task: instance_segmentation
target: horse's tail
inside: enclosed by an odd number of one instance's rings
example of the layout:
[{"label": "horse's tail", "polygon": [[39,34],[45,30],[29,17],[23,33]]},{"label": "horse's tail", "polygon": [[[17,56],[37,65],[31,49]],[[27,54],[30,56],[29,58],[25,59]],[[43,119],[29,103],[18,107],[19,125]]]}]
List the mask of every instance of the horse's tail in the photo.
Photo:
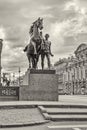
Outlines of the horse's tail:
[{"label": "horse's tail", "polygon": [[33,34],[33,24],[30,28],[29,33],[31,37]]},{"label": "horse's tail", "polygon": [[30,42],[25,48],[25,50],[29,56],[29,54],[34,54],[34,47],[31,41]]},{"label": "horse's tail", "polygon": [[24,49],[23,51],[26,52],[28,48],[28,44]]}]

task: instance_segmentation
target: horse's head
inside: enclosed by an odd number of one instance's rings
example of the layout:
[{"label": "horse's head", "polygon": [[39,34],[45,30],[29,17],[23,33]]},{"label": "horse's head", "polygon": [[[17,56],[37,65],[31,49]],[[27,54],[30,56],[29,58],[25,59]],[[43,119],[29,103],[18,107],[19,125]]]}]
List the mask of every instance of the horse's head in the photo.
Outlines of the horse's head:
[{"label": "horse's head", "polygon": [[37,24],[36,25],[41,31],[43,29],[43,18],[41,19],[42,18],[38,18],[33,24]]},{"label": "horse's head", "polygon": [[36,31],[35,30],[35,34],[38,29],[42,30],[43,28],[43,19],[39,18],[34,22],[33,23],[31,27],[30,26],[30,31],[29,32],[31,36],[33,35],[34,31],[35,29]]},{"label": "horse's head", "polygon": [[43,17],[42,19],[38,18],[37,23],[38,21],[38,27],[41,31],[43,28]]}]

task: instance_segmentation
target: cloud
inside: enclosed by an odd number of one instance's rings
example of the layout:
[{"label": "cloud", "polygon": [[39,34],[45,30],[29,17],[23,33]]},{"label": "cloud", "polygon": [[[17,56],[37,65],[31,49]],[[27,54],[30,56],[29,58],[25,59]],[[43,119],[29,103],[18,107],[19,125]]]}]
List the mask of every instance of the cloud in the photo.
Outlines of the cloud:
[{"label": "cloud", "polygon": [[23,53],[23,49],[29,41],[30,38],[29,33],[29,29],[33,21],[34,21],[39,17],[43,17],[44,19],[44,25],[43,34],[48,33],[50,34],[50,39],[52,43],[52,52],[56,55],[52,59],[53,63],[54,62],[59,59],[58,58],[62,57],[67,56],[72,53],[73,53],[75,47],[76,48],[81,42],[85,42],[87,41],[86,37],[87,31],[87,1],[85,0],[43,0],[45,1],[40,0],[34,1],[36,0],[2,0],[4,1],[0,1],[0,37],[4,39],[3,45],[2,58],[2,68],[6,71],[15,72],[20,65],[23,69],[23,70],[27,68],[28,66],[28,61],[25,53]]},{"label": "cloud", "polygon": [[0,39],[5,39],[5,31],[3,27],[1,25],[0,30]]},{"label": "cloud", "polygon": [[[54,36],[56,32],[57,33],[61,33],[65,35],[73,35],[74,37],[74,35],[82,32],[86,32],[87,31],[86,27],[87,23],[86,20],[87,22],[87,13],[85,9],[84,8],[80,8],[80,7],[75,4],[77,3],[74,3],[75,0],[72,1],[74,2],[70,2],[66,3],[65,8],[64,10],[69,11],[73,8],[71,7],[75,7],[72,9],[74,10],[73,13],[75,10],[77,15],[74,16],[69,19],[66,20],[65,18],[62,22],[57,22],[53,25],[55,26],[52,26],[52,30],[54,27],[54,33],[55,31]],[[66,12],[65,13],[66,15]]]},{"label": "cloud", "polygon": [[[50,28],[50,32],[52,37],[51,36],[52,41],[54,41],[53,47],[53,51],[59,58],[60,54],[62,58],[64,54],[68,56],[71,52],[73,55],[74,49],[75,48],[80,44],[80,43],[85,42],[87,41],[87,34],[86,36],[87,32],[87,13],[85,8],[80,6],[78,5],[80,4],[75,3],[75,0],[74,0],[72,1],[71,1],[65,4],[65,8],[63,9],[65,12],[65,19],[64,19],[61,21],[56,21],[56,22],[51,24]],[[71,16],[70,18],[69,16],[69,12]],[[72,13],[76,15],[71,15]],[[68,18],[67,15],[67,11],[68,13]]]},{"label": "cloud", "polygon": [[14,72],[19,68],[17,67],[26,68],[28,67],[28,61],[26,55],[25,53],[24,55],[22,48],[10,49],[8,45],[5,45],[8,43],[5,43],[3,47],[4,49],[4,53],[2,50],[2,58],[3,56],[2,61],[2,67],[3,69],[6,68],[6,71]]},{"label": "cloud", "polygon": [[73,10],[74,11],[75,9],[76,12],[79,11],[79,7],[76,1],[74,0],[70,1],[69,2],[65,4],[65,10]]}]

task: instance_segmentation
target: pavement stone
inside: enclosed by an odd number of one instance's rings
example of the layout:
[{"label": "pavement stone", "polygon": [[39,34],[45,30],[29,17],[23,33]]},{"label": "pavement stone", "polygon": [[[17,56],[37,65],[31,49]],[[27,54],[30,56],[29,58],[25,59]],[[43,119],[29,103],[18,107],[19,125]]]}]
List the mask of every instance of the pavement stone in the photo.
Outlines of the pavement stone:
[{"label": "pavement stone", "polygon": [[60,114],[69,113],[74,114],[75,113],[80,114],[78,113],[83,114],[87,114],[87,108],[81,108],[83,109],[79,108],[45,108],[45,110],[44,111],[50,114],[57,114],[62,113]]},{"label": "pavement stone", "polygon": [[27,109],[1,109],[0,112],[0,127],[10,127],[14,126],[12,127],[17,126],[24,126],[33,125],[46,123],[49,121],[45,121],[45,119],[43,117],[40,113],[38,109],[39,108],[27,108],[29,109],[25,108]]}]

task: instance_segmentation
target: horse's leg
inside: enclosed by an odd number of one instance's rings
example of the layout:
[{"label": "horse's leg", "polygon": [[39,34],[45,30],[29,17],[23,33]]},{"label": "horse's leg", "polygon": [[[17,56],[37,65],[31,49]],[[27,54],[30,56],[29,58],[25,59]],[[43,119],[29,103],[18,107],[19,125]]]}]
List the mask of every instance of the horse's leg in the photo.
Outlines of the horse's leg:
[{"label": "horse's leg", "polygon": [[35,65],[36,66],[34,66],[36,70],[37,66],[37,58],[34,59]]},{"label": "horse's leg", "polygon": [[37,55],[34,54],[32,60],[33,58],[33,68],[36,69],[37,67],[37,62],[38,58],[37,60]]},{"label": "horse's leg", "polygon": [[29,63],[29,67],[31,70],[31,57]]},{"label": "horse's leg", "polygon": [[31,67],[31,56],[29,55],[27,55],[29,63],[29,70]]},{"label": "horse's leg", "polygon": [[37,56],[35,54],[33,57],[33,68],[36,69],[37,67]]},{"label": "horse's leg", "polygon": [[35,67],[34,63],[35,64],[34,60],[34,56],[32,54],[31,61],[33,70],[35,68],[34,65]]},{"label": "horse's leg", "polygon": [[39,59],[39,55],[37,55],[36,60],[36,68],[39,66],[37,66]]}]

